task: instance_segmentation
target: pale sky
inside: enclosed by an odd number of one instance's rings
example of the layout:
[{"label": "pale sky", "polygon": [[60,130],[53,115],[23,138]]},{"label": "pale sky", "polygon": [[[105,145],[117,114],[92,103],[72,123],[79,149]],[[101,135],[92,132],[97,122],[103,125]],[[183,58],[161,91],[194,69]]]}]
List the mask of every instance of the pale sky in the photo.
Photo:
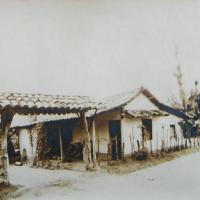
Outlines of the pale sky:
[{"label": "pale sky", "polygon": [[178,62],[175,58],[175,45],[179,50],[179,58],[184,76],[184,82],[187,90],[193,86],[194,81],[200,79],[200,1],[195,0],[75,0],[0,0],[0,92],[48,93],[53,94],[87,95],[98,97],[104,97],[142,86],[147,88],[160,99],[164,101],[173,94],[178,94],[176,81],[173,76]]}]

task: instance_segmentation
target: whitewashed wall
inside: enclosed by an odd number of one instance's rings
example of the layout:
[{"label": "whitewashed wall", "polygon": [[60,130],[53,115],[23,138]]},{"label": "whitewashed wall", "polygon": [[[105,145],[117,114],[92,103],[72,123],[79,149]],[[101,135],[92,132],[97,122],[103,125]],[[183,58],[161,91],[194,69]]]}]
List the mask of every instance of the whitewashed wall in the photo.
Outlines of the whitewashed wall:
[{"label": "whitewashed wall", "polygon": [[[112,120],[120,120],[120,112],[113,111],[110,112],[106,113],[96,116],[95,121],[96,142],[96,151],[100,153],[107,153],[107,146],[110,141],[109,130],[109,121]],[[78,142],[82,142],[84,139],[84,133],[82,129],[80,128],[80,124],[77,124],[75,128],[73,130],[73,134],[72,141],[73,143]],[[91,135],[91,130],[90,133]],[[89,122],[88,123],[89,125]],[[91,137],[92,139],[92,136]]]},{"label": "whitewashed wall", "polygon": [[114,112],[110,111],[112,112],[105,113],[100,115],[96,117],[95,121],[96,137],[96,149],[98,152],[98,140],[99,142],[99,153],[107,153],[107,146],[110,141],[109,130],[109,121],[112,120],[119,120],[121,119],[120,114],[120,112],[112,111]]},{"label": "whitewashed wall", "polygon": [[[178,143],[175,139],[171,139],[171,144],[170,141],[170,135],[171,137],[170,129],[170,125],[175,125],[177,135],[179,139],[179,144],[183,143],[184,139],[181,133],[180,127],[178,123],[180,119],[174,116],[170,115],[169,116],[153,117],[152,120],[152,139],[151,143],[152,145],[152,150],[154,151],[158,149],[161,149],[162,140],[164,140],[165,144],[165,146],[172,147]],[[138,140],[140,144],[140,148],[142,145],[142,128],[141,130],[142,123],[142,119],[138,118],[134,118],[130,119],[128,118],[124,118],[122,119],[121,120],[121,131],[122,141],[125,145],[125,147],[124,151],[125,155],[130,155],[133,151],[137,151],[138,149],[137,140]],[[97,141],[99,140],[100,143],[99,148],[100,153],[107,153],[107,145],[109,141],[109,129],[108,125],[110,120],[120,120],[120,113],[109,113],[102,115],[98,116],[98,119],[96,119],[96,133]],[[151,148],[150,141],[146,141],[144,145],[150,152]]]},{"label": "whitewashed wall", "polygon": [[27,159],[31,159],[32,157],[32,149],[30,141],[30,131],[28,129],[22,128],[24,129],[20,129],[19,134],[19,143],[20,151],[20,155],[22,155],[23,149],[26,149],[27,157]]},{"label": "whitewashed wall", "polygon": [[[162,141],[163,140],[164,140],[165,146],[168,147],[173,147],[173,146],[178,144],[179,139],[179,145],[181,145],[181,143],[184,143],[184,139],[181,133],[181,131],[180,127],[178,123],[180,119],[174,116],[170,115],[169,116],[153,117],[152,120],[152,142],[151,140],[152,146],[152,150],[154,151],[158,149],[159,150],[161,149]],[[125,146],[125,155],[127,155],[131,154],[133,150],[137,151],[138,150],[137,139],[139,142],[141,147],[142,141],[142,129],[141,131],[142,120],[138,118],[139,119],[131,119],[125,118],[121,120],[122,130],[122,142],[124,142]],[[171,132],[170,131],[170,125],[175,125],[178,140],[176,140],[173,137],[170,141]],[[150,144],[150,140],[147,140],[144,145],[150,151],[151,149]],[[132,149],[131,141],[132,141],[134,148]]]},{"label": "whitewashed wall", "polygon": [[[161,146],[161,141],[164,140],[165,142],[165,146],[168,147],[172,147],[178,144],[178,142],[180,146],[183,142],[184,144],[184,138],[181,132],[181,129],[179,123],[181,120],[181,119],[172,115],[168,115],[170,116],[154,117],[153,120],[153,136],[156,140],[156,143],[154,140],[153,147],[155,149],[157,149],[157,145],[160,150]],[[171,137],[170,126],[171,125],[175,125],[176,132],[177,136],[177,141],[175,138]]]},{"label": "whitewashed wall", "polygon": [[[134,151],[137,151],[138,149],[137,140],[142,141],[142,136],[141,127],[142,123],[141,119],[131,119],[125,118],[121,120],[122,142],[125,146],[124,153],[125,155],[129,155],[130,154]],[[133,147],[132,145],[133,143]]]},{"label": "whitewashed wall", "polygon": [[128,109],[133,110],[156,110],[159,108],[153,104],[145,95],[141,94],[134,99],[128,104],[125,107],[126,110],[130,110]]}]

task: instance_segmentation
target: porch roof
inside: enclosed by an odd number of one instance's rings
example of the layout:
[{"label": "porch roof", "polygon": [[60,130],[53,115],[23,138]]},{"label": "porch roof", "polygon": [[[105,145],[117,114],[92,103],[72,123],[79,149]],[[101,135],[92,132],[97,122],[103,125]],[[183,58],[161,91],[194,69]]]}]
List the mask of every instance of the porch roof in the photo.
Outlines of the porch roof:
[{"label": "porch roof", "polygon": [[33,94],[10,93],[9,93],[0,93],[0,114],[3,110],[7,109],[11,109],[15,113],[27,115],[25,114],[56,114],[77,113],[82,111],[86,111],[92,109],[96,109],[96,103],[87,96],[77,96],[55,95]]},{"label": "porch roof", "polygon": [[37,115],[36,119],[34,120],[31,119],[31,116],[27,115],[26,116],[22,115],[15,115],[11,124],[11,129],[14,128],[26,128],[31,127],[39,123],[53,122],[69,120],[76,119],[78,118],[78,115],[73,113],[69,113],[71,114],[63,114],[57,115],[59,114],[48,115],[50,114],[42,115]]},{"label": "porch roof", "polygon": [[148,118],[154,116],[165,116],[169,115],[168,113],[160,110],[133,110],[135,111],[129,110],[124,110],[123,112],[125,116],[132,118]]}]

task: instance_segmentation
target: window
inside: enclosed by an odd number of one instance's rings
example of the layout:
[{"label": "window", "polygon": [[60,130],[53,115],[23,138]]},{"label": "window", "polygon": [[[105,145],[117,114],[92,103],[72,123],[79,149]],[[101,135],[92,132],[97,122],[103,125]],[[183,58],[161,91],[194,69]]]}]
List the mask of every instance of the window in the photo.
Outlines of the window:
[{"label": "window", "polygon": [[176,129],[175,125],[170,125],[170,130],[171,138],[175,138],[176,140],[177,136]]},{"label": "window", "polygon": [[142,119],[142,134],[143,140],[151,140],[152,138],[152,119]]}]

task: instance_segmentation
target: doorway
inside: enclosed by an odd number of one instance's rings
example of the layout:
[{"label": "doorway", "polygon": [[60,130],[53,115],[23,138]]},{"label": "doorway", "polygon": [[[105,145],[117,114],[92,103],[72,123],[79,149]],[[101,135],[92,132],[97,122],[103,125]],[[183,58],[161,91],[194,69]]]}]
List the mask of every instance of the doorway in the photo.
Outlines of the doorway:
[{"label": "doorway", "polygon": [[121,150],[122,146],[121,148],[121,121],[119,120],[112,120],[110,121],[109,122],[109,131],[110,139],[112,146],[112,159],[114,160],[121,159],[121,152],[122,154]]},{"label": "doorway", "polygon": [[[72,140],[73,129],[71,124],[66,122],[61,123],[61,122],[59,123],[51,124],[47,124],[46,127],[46,134],[47,144],[49,148],[49,158],[51,159],[54,157],[61,157],[61,148],[63,149],[64,155],[63,154],[64,158],[66,156],[66,152]],[[62,139],[62,148],[61,146],[60,135]]]}]

